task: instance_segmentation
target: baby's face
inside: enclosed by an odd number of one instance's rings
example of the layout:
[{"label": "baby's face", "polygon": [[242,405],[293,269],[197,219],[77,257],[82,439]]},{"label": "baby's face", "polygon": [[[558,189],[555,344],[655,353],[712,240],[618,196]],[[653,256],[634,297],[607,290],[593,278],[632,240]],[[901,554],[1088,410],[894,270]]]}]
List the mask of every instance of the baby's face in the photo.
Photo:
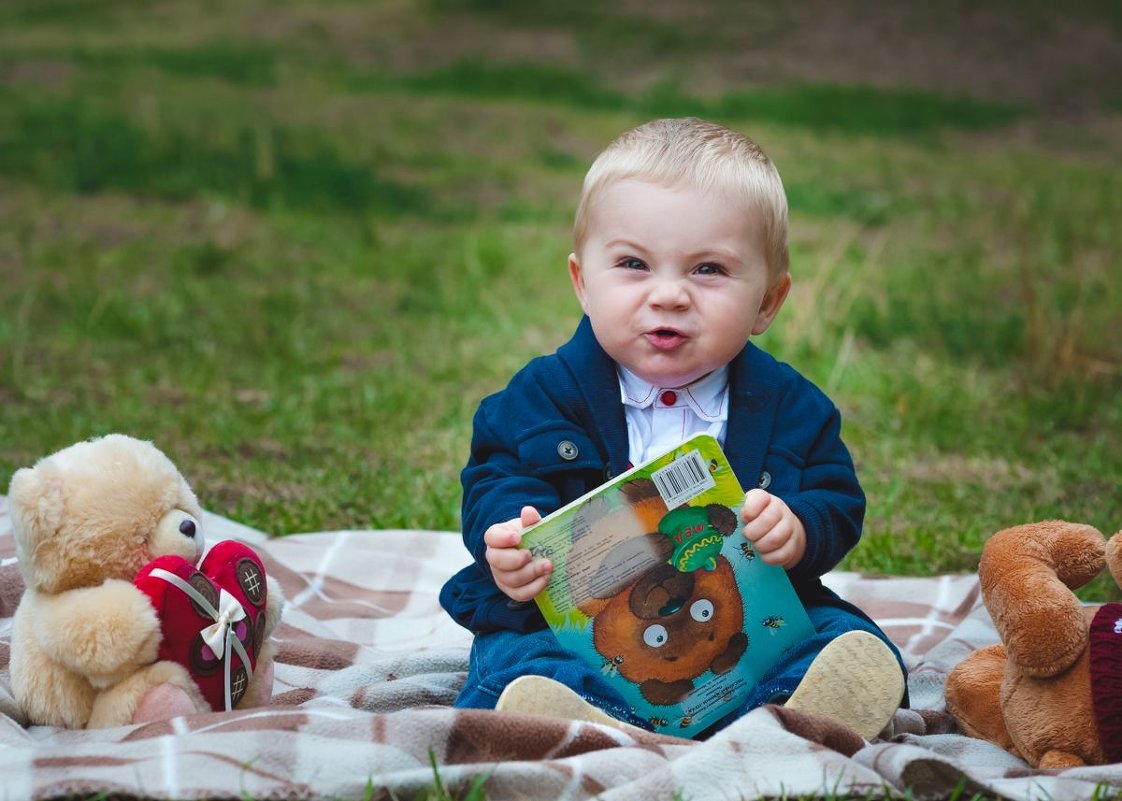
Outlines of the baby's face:
[{"label": "baby's face", "polygon": [[616,182],[603,190],[594,209],[587,235],[578,253],[571,254],[569,266],[574,288],[601,345],[616,362],[657,386],[676,387],[690,383],[733,359],[752,335],[765,331],[785,299],[790,278],[771,288],[760,227],[742,205],[716,193],[705,193],[687,186],[671,188],[631,179]]}]

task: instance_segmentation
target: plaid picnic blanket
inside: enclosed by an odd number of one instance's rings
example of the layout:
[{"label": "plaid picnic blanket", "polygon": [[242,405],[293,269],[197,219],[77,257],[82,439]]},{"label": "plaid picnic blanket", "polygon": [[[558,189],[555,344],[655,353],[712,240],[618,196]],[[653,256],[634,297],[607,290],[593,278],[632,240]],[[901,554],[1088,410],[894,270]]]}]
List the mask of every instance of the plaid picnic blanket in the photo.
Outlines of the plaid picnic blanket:
[{"label": "plaid picnic blanket", "polygon": [[12,616],[22,590],[5,498],[0,495],[0,797],[46,799],[103,794],[114,798],[267,799],[405,798],[434,786],[437,777],[454,795],[483,780],[488,799],[748,799],[811,794],[896,795],[909,791],[915,799],[943,798],[957,790],[1028,799],[1087,799],[1098,785],[1122,786],[1122,765],[1038,772],[993,745],[957,734],[943,706],[942,682],[950,667],[972,649],[996,641],[995,631],[979,601],[976,577],[874,578],[841,572],[828,577],[833,588],[871,613],[901,648],[910,667],[911,709],[898,712],[885,739],[867,744],[851,731],[817,716],[768,706],[754,711],[704,743],[657,735],[633,736],[601,726],[522,715],[450,708],[466,670],[471,637],[442,612],[436,599],[441,584],[468,558],[456,533],[388,530],[311,533],[274,539],[222,517],[206,515],[207,542],[236,538],[255,548],[284,589],[289,604],[275,636],[279,644],[272,704],[265,708],[197,716],[107,730],[76,731],[25,726],[11,695],[7,672]]}]

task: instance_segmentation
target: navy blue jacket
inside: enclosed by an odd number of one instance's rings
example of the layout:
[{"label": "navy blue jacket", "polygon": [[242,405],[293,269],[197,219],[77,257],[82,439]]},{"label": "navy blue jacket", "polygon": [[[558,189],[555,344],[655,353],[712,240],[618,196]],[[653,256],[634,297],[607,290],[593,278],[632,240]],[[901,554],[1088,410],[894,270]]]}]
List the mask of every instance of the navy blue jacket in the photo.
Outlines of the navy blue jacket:
[{"label": "navy blue jacket", "polygon": [[[553,354],[536,358],[514,376],[504,390],[484,399],[475,416],[470,458],[461,475],[463,490],[462,523],[464,541],[475,561],[447,581],[440,594],[441,604],[456,621],[477,634],[504,629],[528,632],[546,626],[536,604],[512,602],[495,584],[485,559],[484,532],[493,524],[517,518],[523,505],[531,505],[545,516],[629,468],[627,429],[615,364],[596,341],[588,318],[584,317],[571,340]],[[749,343],[729,365],[729,409],[724,450],[744,489],[766,484],[768,491],[782,498],[806,526],[806,549],[803,559],[787,573],[805,605],[849,606],[821,584],[819,577],[834,568],[860,537],[866,503],[848,451],[840,438],[840,413],[824,393],[790,367]]]}]

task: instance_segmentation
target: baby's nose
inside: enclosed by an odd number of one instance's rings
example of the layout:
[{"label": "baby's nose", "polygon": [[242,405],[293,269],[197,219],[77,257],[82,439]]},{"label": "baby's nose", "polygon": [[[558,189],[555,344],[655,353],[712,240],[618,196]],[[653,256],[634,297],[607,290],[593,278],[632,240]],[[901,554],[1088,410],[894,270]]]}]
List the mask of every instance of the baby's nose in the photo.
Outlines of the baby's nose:
[{"label": "baby's nose", "polygon": [[679,307],[689,303],[689,298],[685,283],[677,279],[665,279],[657,282],[657,284],[652,290],[650,298],[653,304],[664,307]]}]

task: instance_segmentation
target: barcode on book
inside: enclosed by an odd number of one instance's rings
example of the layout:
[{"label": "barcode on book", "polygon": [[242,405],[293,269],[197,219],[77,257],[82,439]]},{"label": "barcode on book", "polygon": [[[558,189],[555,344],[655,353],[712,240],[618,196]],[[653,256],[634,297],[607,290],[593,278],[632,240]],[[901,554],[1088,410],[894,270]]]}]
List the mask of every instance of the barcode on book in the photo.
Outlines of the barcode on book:
[{"label": "barcode on book", "polygon": [[707,490],[716,486],[716,482],[699,450],[694,449],[664,467],[652,472],[651,477],[668,509],[672,509],[693,499]]}]

